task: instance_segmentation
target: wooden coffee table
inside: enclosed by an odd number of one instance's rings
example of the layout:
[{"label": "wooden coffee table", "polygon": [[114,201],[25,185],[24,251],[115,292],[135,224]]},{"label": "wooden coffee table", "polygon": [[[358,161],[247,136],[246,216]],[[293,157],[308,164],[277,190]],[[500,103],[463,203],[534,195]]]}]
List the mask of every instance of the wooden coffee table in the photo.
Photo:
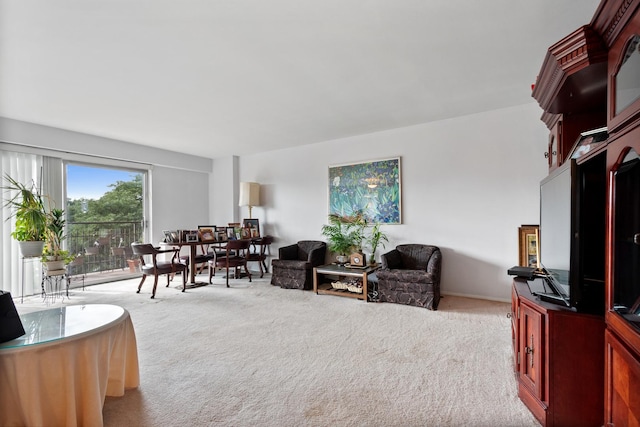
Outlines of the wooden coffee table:
[{"label": "wooden coffee table", "polygon": [[[366,302],[368,299],[368,289],[367,276],[378,268],[377,266],[355,267],[342,266],[335,264],[329,264],[313,268],[314,293],[319,294],[325,294],[341,296],[364,300]],[[354,277],[362,279],[362,292],[353,292],[346,290],[334,289],[330,282],[349,277]]]}]

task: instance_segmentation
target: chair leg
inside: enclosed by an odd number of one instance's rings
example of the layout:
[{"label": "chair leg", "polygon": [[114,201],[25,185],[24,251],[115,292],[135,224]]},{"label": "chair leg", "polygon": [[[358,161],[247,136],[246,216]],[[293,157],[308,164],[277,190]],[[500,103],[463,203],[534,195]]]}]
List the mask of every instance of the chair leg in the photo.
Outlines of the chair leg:
[{"label": "chair leg", "polygon": [[169,287],[170,283],[170,282],[173,278],[175,274],[176,273],[171,273],[167,275],[167,283],[166,287]]},{"label": "chair leg", "polygon": [[[183,275],[182,273],[183,279],[183,288],[182,292],[185,292],[186,290],[187,276],[186,272],[185,273],[183,270]],[[186,271],[186,269],[185,270]]]},{"label": "chair leg", "polygon": [[247,267],[247,265],[245,262],[244,267],[245,271],[248,277],[249,277],[249,281],[251,282],[252,281],[252,277],[250,272]]},{"label": "chair leg", "polygon": [[229,268],[227,265],[226,270],[226,287],[230,288],[229,283]]},{"label": "chair leg", "polygon": [[264,273],[263,269],[262,262],[258,261],[259,266],[260,270],[260,278],[263,278]]},{"label": "chair leg", "polygon": [[158,280],[158,275],[155,275],[154,278],[154,284],[151,299],[154,299],[156,291]]},{"label": "chair leg", "polygon": [[[141,289],[142,286],[146,278],[146,275],[143,275],[139,284],[138,289],[136,293],[140,293]],[[83,289],[84,287],[84,278],[83,280]]]}]

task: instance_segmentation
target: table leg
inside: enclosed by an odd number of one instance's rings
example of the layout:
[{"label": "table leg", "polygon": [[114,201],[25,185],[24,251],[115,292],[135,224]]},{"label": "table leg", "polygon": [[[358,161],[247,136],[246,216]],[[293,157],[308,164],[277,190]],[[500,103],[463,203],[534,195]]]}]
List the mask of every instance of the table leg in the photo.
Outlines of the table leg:
[{"label": "table leg", "polygon": [[190,282],[191,284],[195,284],[195,266],[196,248],[197,250],[196,245],[191,244],[193,245],[190,245]]},{"label": "table leg", "polygon": [[367,302],[368,302],[368,276],[367,272],[364,272],[363,275],[363,291],[364,301]]}]

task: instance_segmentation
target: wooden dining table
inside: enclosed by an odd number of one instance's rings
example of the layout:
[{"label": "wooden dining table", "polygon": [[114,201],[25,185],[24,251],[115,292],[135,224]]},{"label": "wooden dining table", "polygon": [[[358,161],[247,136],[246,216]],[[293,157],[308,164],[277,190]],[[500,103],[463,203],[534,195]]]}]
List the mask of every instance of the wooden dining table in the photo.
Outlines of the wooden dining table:
[{"label": "wooden dining table", "polygon": [[[195,242],[161,242],[160,246],[169,246],[181,248],[184,247],[189,247],[189,279],[187,286],[193,287],[207,285],[209,282],[196,281],[196,264],[195,260],[197,255],[197,248],[201,245],[213,245],[218,249],[224,249],[226,242],[224,241],[197,241]],[[258,237],[250,239],[253,245],[262,239]]]}]

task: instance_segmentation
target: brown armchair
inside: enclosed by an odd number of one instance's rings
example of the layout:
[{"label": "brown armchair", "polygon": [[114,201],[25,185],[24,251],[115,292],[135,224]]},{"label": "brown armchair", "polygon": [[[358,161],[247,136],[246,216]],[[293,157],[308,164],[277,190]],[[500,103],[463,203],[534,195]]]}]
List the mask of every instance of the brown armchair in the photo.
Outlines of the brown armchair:
[{"label": "brown armchair", "polygon": [[381,268],[376,273],[378,281],[379,302],[390,302],[411,305],[436,310],[440,299],[440,284],[442,257],[440,249],[435,246],[416,244],[403,244],[381,256]]},{"label": "brown armchair", "polygon": [[[188,266],[181,262],[179,258],[179,248],[162,250],[155,247],[151,244],[143,244],[133,243],[131,246],[133,255],[139,257],[142,274],[142,278],[137,291],[139,294],[147,275],[154,275],[154,282],[151,299],[154,299],[159,276],[165,274],[167,275],[167,288],[171,279],[176,272],[181,272],[183,280],[183,288],[182,292],[185,292],[186,286],[186,278],[188,270]],[[172,254],[171,259],[167,261],[158,260],[158,255],[162,254]]]},{"label": "brown armchair", "polygon": [[272,259],[272,273],[271,284],[289,289],[312,289],[313,285],[313,268],[318,266],[324,264],[326,252],[326,243],[321,241],[300,241],[295,244],[279,248],[279,259]]}]

